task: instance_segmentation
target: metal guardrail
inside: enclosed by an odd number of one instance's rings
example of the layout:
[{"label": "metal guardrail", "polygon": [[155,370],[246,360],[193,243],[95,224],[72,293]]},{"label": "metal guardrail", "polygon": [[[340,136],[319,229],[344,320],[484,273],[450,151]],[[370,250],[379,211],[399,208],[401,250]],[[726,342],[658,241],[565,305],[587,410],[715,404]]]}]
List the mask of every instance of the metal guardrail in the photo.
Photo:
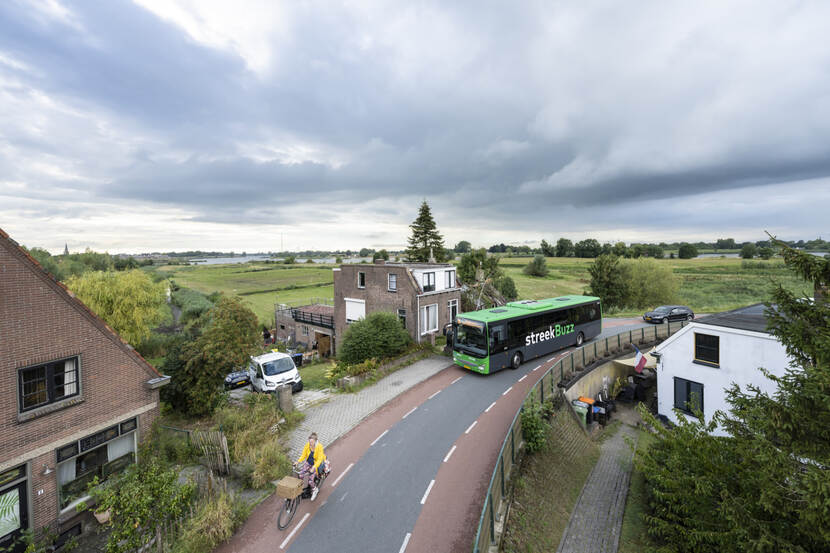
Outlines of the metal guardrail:
[{"label": "metal guardrail", "polygon": [[334,317],[329,315],[323,315],[315,313],[311,313],[304,311],[301,309],[291,309],[291,316],[296,321],[311,324],[322,327],[334,329]]},{"label": "metal guardrail", "polygon": [[[689,323],[685,322],[662,324],[649,328],[644,328],[627,331],[585,345],[571,352],[549,368],[531,389],[517,412],[505,437],[488,487],[473,546],[473,553],[480,553],[496,543],[496,523],[500,521],[500,513],[501,503],[506,495],[511,473],[523,446],[520,415],[526,402],[534,397],[541,402],[557,393],[557,384],[564,381],[566,375],[571,375],[598,359],[623,351],[623,347],[633,343],[645,343],[667,338]],[[554,381],[558,373],[559,380]]]}]

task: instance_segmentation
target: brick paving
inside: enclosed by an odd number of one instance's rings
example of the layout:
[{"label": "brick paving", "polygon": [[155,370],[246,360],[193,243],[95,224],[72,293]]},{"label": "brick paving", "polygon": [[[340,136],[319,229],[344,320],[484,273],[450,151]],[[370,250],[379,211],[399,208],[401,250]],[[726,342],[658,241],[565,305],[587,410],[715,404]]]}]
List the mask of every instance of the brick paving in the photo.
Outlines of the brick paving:
[{"label": "brick paving", "polygon": [[623,424],[615,435],[608,439],[602,444],[600,457],[584,486],[575,506],[568,525],[557,549],[557,553],[616,553],[619,543],[620,533],[632,466],[633,452],[624,437],[629,437],[636,442],[637,434],[635,429],[627,425]]},{"label": "brick paving", "polygon": [[392,373],[373,384],[356,393],[333,394],[324,403],[315,405],[303,410],[306,416],[303,422],[292,432],[287,441],[290,459],[295,460],[300,454],[310,432],[316,432],[322,444],[327,446],[359,424],[364,419],[382,406],[402,393],[451,365],[452,361],[448,357],[434,356],[416,362]]}]

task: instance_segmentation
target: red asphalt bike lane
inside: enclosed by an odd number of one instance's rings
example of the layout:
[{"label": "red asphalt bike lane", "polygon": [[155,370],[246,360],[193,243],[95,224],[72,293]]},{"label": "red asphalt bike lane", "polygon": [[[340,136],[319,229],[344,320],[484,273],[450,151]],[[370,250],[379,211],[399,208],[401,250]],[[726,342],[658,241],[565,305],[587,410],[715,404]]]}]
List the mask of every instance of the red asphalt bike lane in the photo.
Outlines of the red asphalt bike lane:
[{"label": "red asphalt bike lane", "polygon": [[391,400],[361,422],[357,426],[330,445],[324,442],[325,436],[319,436],[332,463],[332,470],[314,502],[303,499],[289,526],[282,532],[277,527],[276,520],[283,501],[274,494],[257,506],[240,530],[227,542],[217,548],[214,553],[273,553],[287,550],[308,524],[308,522],[336,489],[352,468],[382,434],[400,421],[403,417],[422,405],[434,394],[449,386],[460,377],[470,373],[455,365],[450,366]]},{"label": "red asphalt bike lane", "polygon": [[500,397],[480,415],[472,429],[461,435],[451,448],[452,454],[440,466],[428,500],[422,508],[407,546],[400,552],[415,553],[466,552],[471,550],[476,533],[488,486],[497,463],[501,446],[515,416],[533,385],[537,383],[548,369],[573,348],[568,348],[546,359],[538,358],[528,363],[537,362],[536,367],[523,378],[512,384],[508,392]]}]

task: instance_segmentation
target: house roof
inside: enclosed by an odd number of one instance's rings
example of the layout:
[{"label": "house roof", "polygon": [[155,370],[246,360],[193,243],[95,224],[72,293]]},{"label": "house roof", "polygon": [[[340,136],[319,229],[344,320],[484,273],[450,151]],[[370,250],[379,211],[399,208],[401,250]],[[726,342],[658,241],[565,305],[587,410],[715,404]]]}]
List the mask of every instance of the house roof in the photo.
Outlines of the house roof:
[{"label": "house roof", "polygon": [[765,312],[766,306],[761,303],[752,305],[695,319],[695,323],[705,325],[718,326],[739,329],[758,332],[769,333],[767,326],[768,321]]},{"label": "house roof", "polygon": [[311,304],[295,308],[291,308],[308,313],[333,316],[334,314],[334,306],[330,305],[320,304]]},{"label": "house roof", "polygon": [[33,273],[50,287],[56,293],[88,319],[106,336],[110,339],[126,353],[138,362],[152,377],[162,377],[157,369],[151,365],[130,345],[125,341],[105,322],[78,298],[62,283],[55,279],[53,275],[41,266],[38,261],[34,258],[5,232],[0,228],[0,243],[6,243],[11,254],[18,258],[31,269]]}]

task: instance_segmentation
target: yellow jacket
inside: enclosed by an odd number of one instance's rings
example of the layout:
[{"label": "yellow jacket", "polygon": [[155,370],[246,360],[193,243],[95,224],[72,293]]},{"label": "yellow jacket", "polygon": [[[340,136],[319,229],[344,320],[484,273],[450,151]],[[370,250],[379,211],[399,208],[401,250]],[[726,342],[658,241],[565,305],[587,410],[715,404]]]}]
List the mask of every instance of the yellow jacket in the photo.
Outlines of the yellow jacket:
[{"label": "yellow jacket", "polygon": [[[326,458],[322,444],[318,441],[316,442],[314,453],[314,469],[317,470],[320,465]],[[298,464],[304,462],[309,456],[310,452],[310,448],[307,441],[304,446],[303,450],[300,456],[297,461]]]}]

